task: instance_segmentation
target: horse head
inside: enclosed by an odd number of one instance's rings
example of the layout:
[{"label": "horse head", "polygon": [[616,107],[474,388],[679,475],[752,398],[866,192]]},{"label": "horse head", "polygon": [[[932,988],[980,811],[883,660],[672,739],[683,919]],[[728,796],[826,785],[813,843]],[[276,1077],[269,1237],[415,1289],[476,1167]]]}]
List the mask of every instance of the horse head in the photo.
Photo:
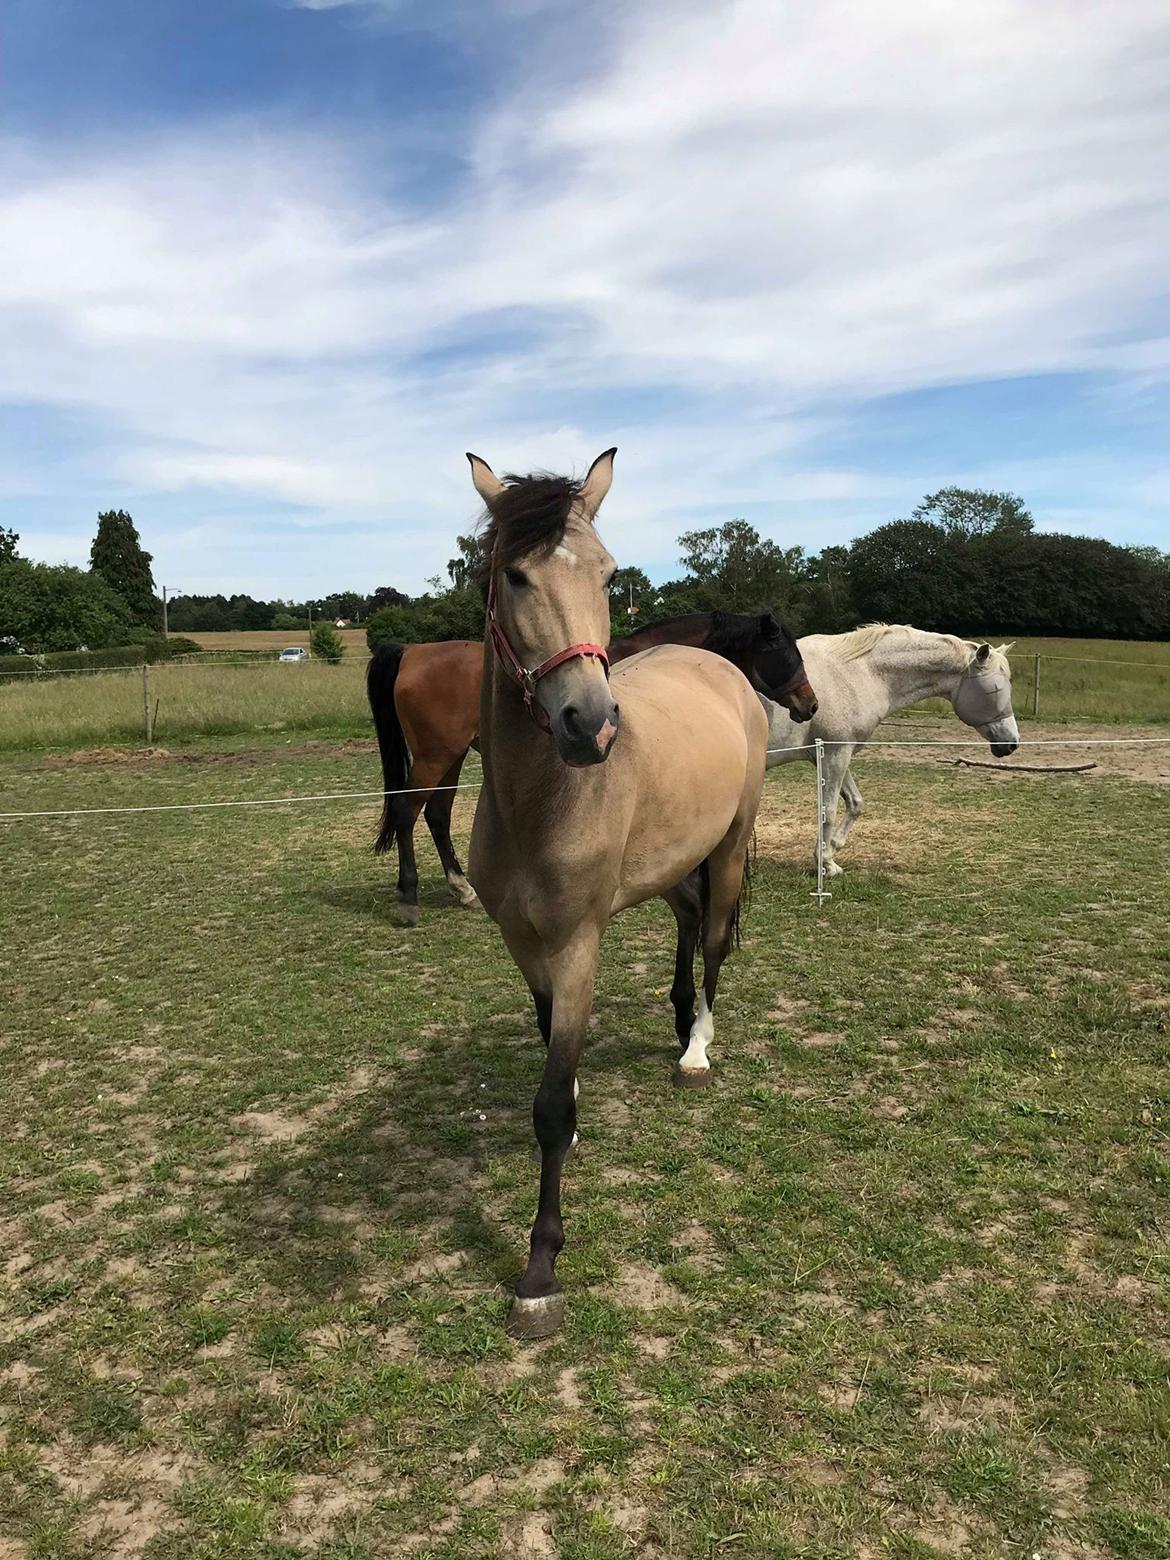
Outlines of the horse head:
[{"label": "horse head", "polygon": [[1019,745],[1019,731],[1012,705],[1010,664],[1004,647],[994,648],[985,642],[975,647],[973,654],[961,676],[951,700],[955,712],[964,723],[976,730],[987,740],[995,757],[1004,758],[1015,752]]}]

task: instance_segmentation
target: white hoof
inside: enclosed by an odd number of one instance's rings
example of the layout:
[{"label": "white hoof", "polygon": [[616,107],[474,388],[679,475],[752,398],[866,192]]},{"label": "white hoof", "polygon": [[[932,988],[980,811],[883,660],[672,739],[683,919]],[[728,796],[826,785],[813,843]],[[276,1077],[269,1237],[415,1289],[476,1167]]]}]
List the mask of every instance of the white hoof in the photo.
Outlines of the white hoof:
[{"label": "white hoof", "polygon": [[830,860],[825,863],[825,876],[831,878],[843,875],[844,869],[834,860]]}]

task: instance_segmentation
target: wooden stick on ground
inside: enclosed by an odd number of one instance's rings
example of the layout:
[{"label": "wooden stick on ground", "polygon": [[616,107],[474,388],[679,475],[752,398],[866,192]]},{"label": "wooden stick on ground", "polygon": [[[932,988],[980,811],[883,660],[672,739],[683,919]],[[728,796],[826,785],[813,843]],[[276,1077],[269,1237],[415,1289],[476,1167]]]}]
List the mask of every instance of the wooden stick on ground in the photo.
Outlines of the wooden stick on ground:
[{"label": "wooden stick on ground", "polygon": [[1061,773],[1082,773],[1098,767],[1095,762],[1069,766],[1054,766],[1008,765],[995,762],[971,760],[964,758],[957,758],[952,761],[941,761],[955,766],[978,767],[1010,773],[1056,774]]}]

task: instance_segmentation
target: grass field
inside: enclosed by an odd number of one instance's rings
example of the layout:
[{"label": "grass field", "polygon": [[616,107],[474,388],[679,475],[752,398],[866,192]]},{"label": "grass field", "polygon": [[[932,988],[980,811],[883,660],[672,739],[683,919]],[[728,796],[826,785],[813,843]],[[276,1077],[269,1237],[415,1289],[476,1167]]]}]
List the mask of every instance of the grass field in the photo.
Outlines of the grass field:
[{"label": "grass field", "polygon": [[[351,648],[340,667],[259,665],[210,666],[162,665],[150,668],[151,698],[159,704],[153,740],[162,745],[181,744],[206,735],[284,731],[328,732],[345,737],[370,730],[364,692],[365,638],[358,649]],[[1133,660],[1135,668],[1052,659],[1043,661],[1040,716],[1045,721],[1170,722],[1170,645],[1088,641],[1022,641],[1013,657],[1015,707],[1023,720],[1031,717],[1032,647],[1048,645],[1051,657],[1081,654]],[[145,737],[141,677],[136,671],[0,685],[0,750],[140,743]],[[202,641],[231,640],[230,649],[256,648],[256,640],[295,644],[296,635],[197,635]],[[942,712],[950,707],[935,700],[921,707]]]},{"label": "grass field", "polygon": [[[421,926],[399,927],[384,865],[369,856],[372,805],[1,824],[5,865],[0,1130],[4,1267],[0,1271],[0,1554],[50,1560],[111,1556],[470,1560],[474,1557],[1017,1557],[1150,1560],[1170,1554],[1167,1058],[1170,790],[1115,780],[1012,779],[867,759],[860,776],[869,806],[831,903],[818,912],[808,897],[809,777],[784,770],[770,775],[746,945],[726,969],[707,1093],[671,1092],[670,915],[652,906],[621,918],[606,944],[581,1095],[582,1146],[566,1175],[568,1328],[542,1346],[513,1346],[502,1326],[535,1201],[528,1116],[541,1053],[522,986],[487,918],[449,903],[428,845]],[[184,762],[82,764],[25,756],[0,759],[5,809],[363,789],[378,782],[373,755],[262,741],[241,761],[220,741]]]}]

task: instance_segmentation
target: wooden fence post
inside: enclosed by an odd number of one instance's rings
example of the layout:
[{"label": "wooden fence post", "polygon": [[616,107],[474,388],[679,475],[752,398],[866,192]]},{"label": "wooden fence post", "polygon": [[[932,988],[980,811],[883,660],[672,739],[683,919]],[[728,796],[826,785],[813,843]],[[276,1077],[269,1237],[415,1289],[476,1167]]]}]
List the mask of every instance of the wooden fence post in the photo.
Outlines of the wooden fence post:
[{"label": "wooden fence post", "polygon": [[153,725],[149,689],[149,671],[148,664],[144,663],[142,669],[144,712],[145,741],[148,746],[152,743],[152,729]]}]

